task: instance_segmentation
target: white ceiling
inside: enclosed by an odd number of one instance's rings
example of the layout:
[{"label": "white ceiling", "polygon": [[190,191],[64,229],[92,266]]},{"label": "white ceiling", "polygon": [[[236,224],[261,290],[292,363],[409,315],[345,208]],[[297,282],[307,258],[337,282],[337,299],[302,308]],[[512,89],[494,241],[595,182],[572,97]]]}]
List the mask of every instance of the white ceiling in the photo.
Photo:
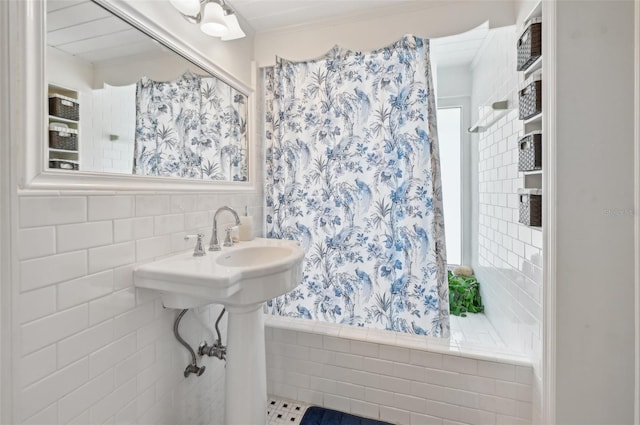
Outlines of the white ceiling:
[{"label": "white ceiling", "polygon": [[[47,36],[49,45],[70,54],[90,62],[95,62],[152,51],[160,51],[161,47],[144,34],[89,0],[48,0],[47,5]],[[368,15],[381,8],[385,9],[385,13],[392,13],[394,8],[412,2],[404,0],[288,0],[228,0],[229,4],[242,18],[247,32],[264,32],[338,18],[351,17],[355,19],[359,16]],[[440,67],[470,64],[490,30],[486,24],[471,31],[458,35],[432,40],[432,54]],[[176,11],[176,19],[180,19]]]},{"label": "white ceiling", "polygon": [[433,39],[431,42],[431,55],[438,67],[470,65],[473,60],[482,46],[489,33],[489,28],[488,21],[478,27],[467,32],[451,36]]},{"label": "white ceiling", "polygon": [[393,6],[400,6],[415,2],[404,0],[225,0],[228,4],[242,16],[255,32],[263,32],[301,25],[327,19],[348,16],[354,16],[371,13],[377,9],[384,8],[388,9]]},{"label": "white ceiling", "polygon": [[92,63],[116,58],[144,53],[152,51],[161,52],[163,48],[146,35],[89,0],[49,0],[47,4],[47,44],[60,50]]},{"label": "white ceiling", "polygon": [[[277,0],[225,0],[233,8],[256,33],[264,32],[293,27],[336,18],[350,17],[354,19],[375,13],[376,9],[383,9],[386,14],[393,13],[394,8],[402,9],[404,5],[415,4],[415,0]],[[432,56],[440,67],[467,65],[471,63],[489,32],[488,22],[477,28],[462,34],[432,40]]]}]

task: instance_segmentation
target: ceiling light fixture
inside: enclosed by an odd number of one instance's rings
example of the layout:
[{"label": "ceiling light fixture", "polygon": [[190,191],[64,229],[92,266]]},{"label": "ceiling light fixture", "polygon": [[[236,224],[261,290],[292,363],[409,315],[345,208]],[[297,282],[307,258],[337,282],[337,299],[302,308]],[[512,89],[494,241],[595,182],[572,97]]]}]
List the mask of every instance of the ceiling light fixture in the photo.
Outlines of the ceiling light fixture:
[{"label": "ceiling light fixture", "polygon": [[205,34],[216,37],[222,37],[228,33],[229,29],[224,19],[224,12],[220,4],[212,2],[209,2],[205,4],[203,17],[200,26],[201,29]]},{"label": "ceiling light fixture", "polygon": [[234,13],[230,13],[225,16],[225,20],[228,27],[228,32],[224,35],[222,35],[221,40],[224,41],[228,41],[237,39],[245,37],[245,34],[241,28],[238,21],[237,17]]},{"label": "ceiling light fixture", "polygon": [[215,37],[219,37],[224,41],[228,41],[242,38],[246,36],[240,25],[235,12],[222,0],[169,0],[172,6],[181,13],[184,18],[191,23],[200,25],[201,30],[206,34]]},{"label": "ceiling light fixture", "polygon": [[186,16],[194,17],[200,14],[200,10],[201,6],[200,4],[200,0],[169,0],[172,6],[178,10],[182,14]]}]

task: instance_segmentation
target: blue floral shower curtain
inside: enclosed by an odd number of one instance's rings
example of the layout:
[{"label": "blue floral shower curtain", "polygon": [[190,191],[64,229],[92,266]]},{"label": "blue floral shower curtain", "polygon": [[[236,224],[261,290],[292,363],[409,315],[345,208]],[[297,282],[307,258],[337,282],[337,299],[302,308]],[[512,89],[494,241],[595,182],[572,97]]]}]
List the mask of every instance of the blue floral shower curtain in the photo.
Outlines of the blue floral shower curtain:
[{"label": "blue floral shower curtain", "polygon": [[415,334],[447,337],[449,333],[448,291],[435,106],[427,40],[406,36],[390,46],[370,52],[353,52],[336,47],[324,57],[313,61],[295,62],[278,59],[276,66],[265,71],[266,123],[266,228],[268,237],[298,239],[306,251],[302,284],[293,291],[268,302],[265,310],[275,314],[386,329]]},{"label": "blue floral shower curtain", "polygon": [[245,96],[215,77],[199,76],[187,71],[176,80],[169,82],[160,82],[144,77],[137,83],[136,102],[136,129],[133,174],[179,177],[214,180],[246,181],[248,176],[246,140],[247,134]]}]

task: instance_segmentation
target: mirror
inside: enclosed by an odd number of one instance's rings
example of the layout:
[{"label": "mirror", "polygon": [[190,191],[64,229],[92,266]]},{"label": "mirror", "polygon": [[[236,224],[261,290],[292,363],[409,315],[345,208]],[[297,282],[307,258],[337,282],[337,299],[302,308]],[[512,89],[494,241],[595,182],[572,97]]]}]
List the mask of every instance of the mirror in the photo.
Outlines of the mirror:
[{"label": "mirror", "polygon": [[244,182],[248,181],[248,103],[246,95],[206,70],[191,62],[108,10],[90,0],[49,0],[47,4],[47,48],[48,128],[45,146],[48,170],[66,170],[71,174],[75,171],[182,178],[202,180]]}]

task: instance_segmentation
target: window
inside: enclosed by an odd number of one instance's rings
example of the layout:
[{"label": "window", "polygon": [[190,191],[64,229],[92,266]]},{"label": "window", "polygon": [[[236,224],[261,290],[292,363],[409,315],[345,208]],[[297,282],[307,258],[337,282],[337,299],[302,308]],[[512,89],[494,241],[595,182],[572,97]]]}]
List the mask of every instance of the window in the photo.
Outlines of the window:
[{"label": "window", "polygon": [[437,108],[437,119],[442,185],[447,258],[448,264],[462,264],[462,214],[461,208],[462,194],[462,172],[461,168],[462,158],[461,146],[462,112],[462,107]]}]

